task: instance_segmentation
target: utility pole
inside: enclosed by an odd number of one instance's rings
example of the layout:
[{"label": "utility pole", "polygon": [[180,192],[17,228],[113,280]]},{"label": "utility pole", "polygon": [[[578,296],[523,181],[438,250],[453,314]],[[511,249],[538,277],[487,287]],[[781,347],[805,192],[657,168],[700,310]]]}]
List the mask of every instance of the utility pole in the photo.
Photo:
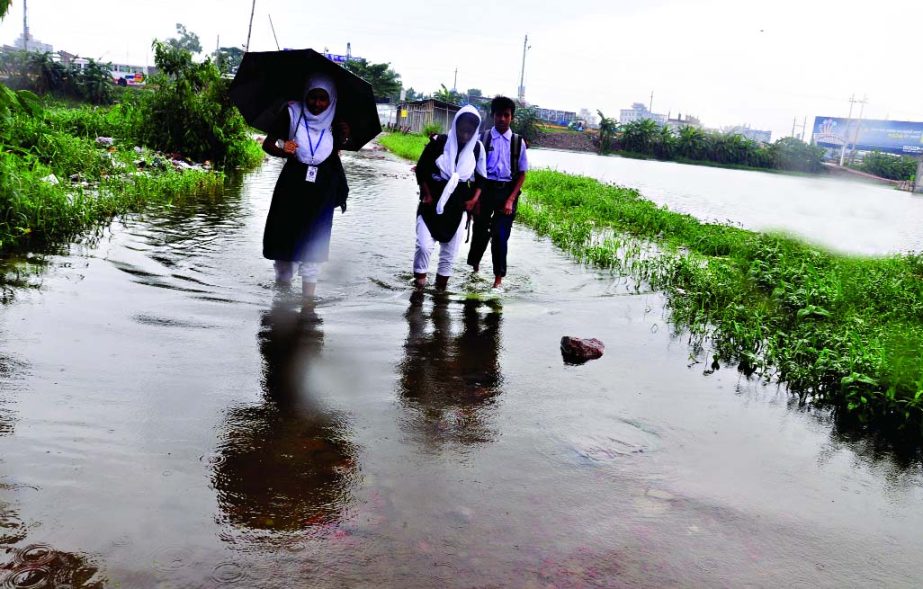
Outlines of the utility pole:
[{"label": "utility pole", "polygon": [[269,20],[275,43],[277,47],[277,50],[281,50],[277,39],[276,34],[271,16],[271,14],[268,14]]},{"label": "utility pole", "polygon": [[861,130],[861,126],[863,119],[864,107],[868,100],[867,96],[864,95],[862,101],[856,101],[860,103],[860,111],[858,121],[854,132],[853,139],[852,143],[853,145],[850,156],[850,161],[853,161],[857,149],[858,137]]},{"label": "utility pole", "polygon": [[649,105],[648,111],[651,115],[652,113],[652,109],[654,93],[652,89]]},{"label": "utility pole", "polygon": [[23,18],[23,50],[28,52],[28,44],[29,32],[27,20],[27,0],[23,0],[24,13]]},{"label": "utility pole", "polygon": [[793,124],[792,128],[791,135],[794,139],[795,136],[795,132],[796,124],[797,117],[793,117]]},{"label": "utility pole", "polygon": [[253,0],[248,30],[247,41],[245,48],[245,53],[249,52],[249,48],[252,30],[252,26],[255,9],[255,4],[256,0]]},{"label": "utility pole", "polygon": [[525,68],[526,54],[528,47],[528,35],[525,35],[523,47],[523,52],[521,74],[518,96],[520,103],[524,102],[525,93],[524,82],[524,74]]},{"label": "utility pole", "polygon": [[351,46],[351,42],[347,42],[347,47],[346,54],[347,62],[351,61],[352,59]]},{"label": "utility pole", "polygon": [[458,68],[456,67],[454,72],[453,87],[453,91],[457,91],[457,78]]},{"label": "utility pole", "polygon": [[[850,108],[847,123],[847,127],[844,136],[844,143],[841,150],[840,160],[839,165],[842,167],[845,161],[845,157],[849,141],[851,125],[852,112],[854,104],[858,103],[862,105],[860,108],[860,116],[859,125],[861,125],[862,112],[867,101],[867,97],[865,97],[861,100],[857,100],[854,93],[849,98],[850,104]],[[854,144],[858,137],[858,125],[854,134]]]},{"label": "utility pole", "polygon": [[844,141],[841,151],[840,159],[839,164],[841,167],[844,165],[846,148],[848,142],[849,134],[849,130],[851,122],[852,111],[855,100],[855,96],[856,95],[852,94],[849,99],[850,105],[846,128],[844,135],[843,141]]}]

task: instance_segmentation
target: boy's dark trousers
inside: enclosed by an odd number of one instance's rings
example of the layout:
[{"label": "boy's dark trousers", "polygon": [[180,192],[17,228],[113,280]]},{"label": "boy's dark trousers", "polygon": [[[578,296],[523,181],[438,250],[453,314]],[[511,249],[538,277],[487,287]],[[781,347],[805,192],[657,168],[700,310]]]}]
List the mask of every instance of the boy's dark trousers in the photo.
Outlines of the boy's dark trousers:
[{"label": "boy's dark trousers", "polygon": [[479,265],[489,241],[490,242],[494,276],[505,277],[507,272],[507,246],[516,212],[516,202],[512,214],[507,215],[502,212],[506,202],[511,193],[514,182],[499,182],[488,180],[479,200],[479,210],[473,217],[474,221],[471,242],[467,262],[471,266]]}]

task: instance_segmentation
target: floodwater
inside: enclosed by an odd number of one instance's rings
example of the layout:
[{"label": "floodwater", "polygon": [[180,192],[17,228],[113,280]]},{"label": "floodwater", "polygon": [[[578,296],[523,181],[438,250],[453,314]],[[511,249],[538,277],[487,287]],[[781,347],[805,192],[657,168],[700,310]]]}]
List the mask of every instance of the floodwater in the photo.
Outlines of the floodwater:
[{"label": "floodwater", "polygon": [[[868,439],[840,431],[825,413],[795,406],[784,390],[747,380],[731,368],[712,371],[690,359],[686,339],[671,335],[658,293],[635,293],[623,279],[576,265],[521,225],[514,230],[507,291],[490,296],[488,277],[459,276],[449,297],[411,294],[414,189],[408,163],[374,151],[345,157],[352,188],[348,214],[335,217],[332,262],[324,267],[316,308],[303,308],[291,293],[273,288],[271,265],[259,256],[262,225],[279,162],[268,162],[221,199],[202,199],[121,220],[92,242],[72,246],[64,253],[18,262],[19,282],[0,311],[0,583],[5,587],[161,587],[166,588],[407,587],[919,587],[923,582],[923,471],[919,462],[893,456]],[[580,366],[564,365],[558,347],[561,335],[601,338],[608,346],[602,359]]]},{"label": "floodwater", "polygon": [[923,251],[923,196],[863,181],[734,170],[674,163],[548,150],[531,150],[529,164],[592,177],[605,182],[636,188],[648,199],[679,212],[690,214],[702,220],[736,225],[760,231],[782,231],[837,252],[865,255],[883,255],[900,251]]}]

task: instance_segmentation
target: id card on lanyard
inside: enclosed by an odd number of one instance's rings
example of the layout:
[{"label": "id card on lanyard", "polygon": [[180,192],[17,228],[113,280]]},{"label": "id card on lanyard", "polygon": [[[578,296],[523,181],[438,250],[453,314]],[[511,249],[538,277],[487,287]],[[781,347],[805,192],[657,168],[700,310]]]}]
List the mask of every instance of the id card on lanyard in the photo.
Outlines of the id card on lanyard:
[{"label": "id card on lanyard", "polygon": [[302,111],[302,122],[304,126],[308,140],[312,160],[311,161],[307,168],[305,180],[306,182],[315,183],[317,178],[318,168],[315,164],[315,153],[317,148],[319,148],[326,129],[323,129],[319,137],[316,145],[312,143],[310,129],[307,123],[304,119],[304,111]]}]

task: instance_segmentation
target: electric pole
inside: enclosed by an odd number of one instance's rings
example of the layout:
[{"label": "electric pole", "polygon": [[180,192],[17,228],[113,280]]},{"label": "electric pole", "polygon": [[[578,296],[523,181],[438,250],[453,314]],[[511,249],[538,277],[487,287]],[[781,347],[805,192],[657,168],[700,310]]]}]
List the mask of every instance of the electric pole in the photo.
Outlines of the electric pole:
[{"label": "electric pole", "polygon": [[29,32],[27,20],[27,0],[23,0],[24,13],[23,18],[23,50],[28,52],[28,44]]},{"label": "electric pole", "polygon": [[849,130],[851,122],[852,111],[855,100],[855,94],[851,95],[849,100],[850,106],[846,127],[843,138],[843,145],[841,149],[841,152],[839,164],[841,167],[844,165],[846,149],[849,137]]},{"label": "electric pole", "polygon": [[[860,116],[859,125],[861,125],[862,111],[864,111],[864,106],[867,102],[867,97],[865,97],[861,100],[857,100],[854,93],[849,99],[850,107],[844,138],[844,143],[841,150],[840,160],[839,164],[841,167],[844,165],[846,152],[849,142],[852,112],[854,104],[858,103],[862,105],[860,108]],[[854,144],[858,137],[858,125],[854,135]]]},{"label": "electric pole", "polygon": [[525,68],[526,54],[528,47],[528,35],[525,35],[523,47],[523,52],[521,74],[518,96],[520,103],[524,102],[525,91],[524,84],[524,74]]},{"label": "electric pole", "polygon": [[652,113],[652,109],[654,93],[653,90],[651,93],[648,111],[651,115]]},{"label": "electric pole", "polygon": [[453,91],[457,91],[457,76],[458,70],[456,66],[454,73],[453,86]]},{"label": "electric pole", "polygon": [[277,50],[281,50],[278,41],[271,16],[271,14],[268,14],[269,20],[275,43],[277,47]]},{"label": "electric pole", "polygon": [[251,39],[252,27],[253,19],[255,11],[255,4],[256,0],[253,0],[252,5],[251,13],[249,23],[247,41],[245,48],[245,53],[249,51],[250,39]]}]

